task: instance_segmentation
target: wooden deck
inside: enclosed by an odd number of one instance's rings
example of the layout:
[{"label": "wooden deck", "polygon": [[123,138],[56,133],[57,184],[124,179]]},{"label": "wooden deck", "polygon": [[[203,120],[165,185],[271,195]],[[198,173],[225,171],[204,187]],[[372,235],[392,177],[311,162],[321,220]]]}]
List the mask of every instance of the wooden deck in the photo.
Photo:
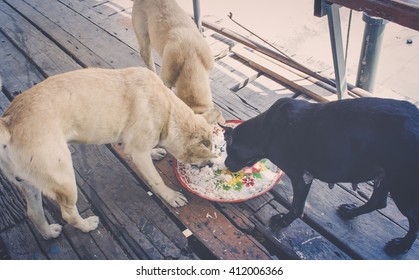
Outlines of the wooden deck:
[{"label": "wooden deck", "polygon": [[[71,146],[79,191],[78,207],[83,217],[94,213],[100,217],[100,224],[97,230],[86,234],[66,224],[59,238],[47,241],[43,240],[26,216],[25,203],[16,189],[0,174],[0,259],[235,259],[392,259],[382,251],[384,244],[391,239],[405,235],[408,223],[391,201],[387,208],[347,221],[340,220],[335,211],[341,203],[363,203],[372,190],[365,183],[357,193],[343,183],[331,190],[321,181],[314,181],[306,206],[306,216],[281,231],[272,232],[266,223],[272,215],[289,210],[292,194],[290,183],[286,176],[271,192],[243,203],[213,203],[182,190],[190,201],[187,206],[175,209],[167,205],[154,195],[140,179],[130,161],[113,145]],[[86,67],[120,68],[143,65],[130,21],[131,0],[100,1],[96,0],[0,0],[0,74],[4,85],[0,97],[0,110],[3,111],[15,96],[51,75]],[[216,65],[210,76],[215,105],[222,109],[226,119],[248,119],[264,111],[278,98],[288,96],[314,100],[310,97],[288,88],[248,64],[230,49],[236,42],[206,29],[205,34],[216,58]],[[156,164],[166,184],[176,189],[182,189],[172,169],[172,160],[170,156]],[[52,201],[44,199],[48,221],[64,224],[56,204]],[[419,259],[419,242],[416,242],[410,252],[395,259]],[[326,95],[326,99],[336,98],[333,94]],[[321,90],[311,84],[310,90]],[[295,77],[297,84],[302,78]]]}]

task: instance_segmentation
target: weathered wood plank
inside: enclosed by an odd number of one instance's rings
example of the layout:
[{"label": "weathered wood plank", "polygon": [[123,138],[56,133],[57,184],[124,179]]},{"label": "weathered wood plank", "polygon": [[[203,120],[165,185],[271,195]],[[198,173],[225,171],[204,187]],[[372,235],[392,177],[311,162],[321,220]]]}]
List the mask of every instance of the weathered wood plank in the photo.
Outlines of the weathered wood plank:
[{"label": "weathered wood plank", "polygon": [[210,85],[213,96],[213,102],[220,108],[224,111],[229,112],[235,119],[239,119],[246,120],[256,116],[262,112],[247,102],[246,100],[242,99],[233,93],[233,92],[219,84],[217,81],[213,81]]},{"label": "weathered wood plank", "polygon": [[[43,28],[43,31],[51,36],[52,40],[56,41],[66,52],[71,54],[81,64],[86,67],[99,66],[109,68],[115,68],[144,65],[141,59],[137,59],[138,55],[137,52],[125,44],[121,43],[119,39],[105,31],[78,13],[73,11],[58,1],[53,1],[47,2],[40,0],[28,1],[24,2],[31,6],[34,10],[26,9],[21,11],[25,16],[30,17],[38,12],[43,15],[33,18],[34,23]],[[16,5],[17,8],[24,7],[22,0],[10,1],[10,5]]]},{"label": "weathered wood plank", "polygon": [[[197,238],[219,259],[267,259],[272,258],[261,248],[262,246],[237,229],[226,219],[222,213],[209,202],[191,193],[187,193],[183,190],[189,202],[187,206],[175,209],[170,206],[168,208],[194,235]],[[172,160],[170,154],[166,158],[155,163],[166,185],[176,190],[182,191],[182,188],[175,175],[171,164]],[[113,145],[115,150],[131,167],[135,172],[136,168],[134,164],[123,152],[117,145]],[[236,242],[230,242],[233,238]]]},{"label": "weathered wood plank", "polygon": [[[101,208],[105,207],[112,210],[112,216],[107,218],[114,219],[112,223],[128,229],[128,233],[133,240],[140,240],[145,244],[150,243],[150,250],[157,250],[158,254],[151,254],[148,258],[169,258],[176,259],[180,257],[183,251],[188,251],[186,238],[183,236],[181,231],[155,201],[147,193],[141,186],[141,182],[137,182],[128,171],[105,146],[80,146],[73,154],[73,162],[78,173],[91,188],[86,188],[86,184],[81,186],[85,193],[90,199],[94,208]],[[91,191],[95,191],[95,195],[99,200],[91,198]],[[137,244],[140,248],[142,244]]]},{"label": "weathered wood plank", "polygon": [[246,232],[250,232],[262,239],[270,240],[273,244],[268,248],[274,251],[278,251],[288,259],[350,259],[352,258],[319,233],[301,220],[296,220],[289,228],[274,232],[269,227],[269,220],[272,216],[281,212],[288,212],[285,208],[276,201],[270,199],[271,195],[268,193],[264,199],[260,202],[253,202],[255,199],[240,203],[219,203],[219,208],[236,226]]},{"label": "weathered wood plank", "polygon": [[[78,253],[74,250],[73,246],[69,241],[66,235],[62,234],[57,238],[46,240],[41,236],[33,224],[28,220],[27,224],[28,223],[41,249],[44,253],[48,259],[59,260],[75,260],[80,258]],[[44,210],[47,221],[51,223],[58,223],[63,225],[63,229],[69,226],[62,222],[62,218],[56,218],[61,215],[58,208],[51,208],[48,203],[48,199],[44,198],[44,204],[45,202]],[[22,234],[29,234],[30,232],[26,233],[22,232]]]},{"label": "weathered wood plank", "polygon": [[[317,229],[322,229],[322,234],[327,235],[335,240],[340,240],[346,248],[364,259],[414,259],[418,256],[419,242],[415,243],[412,248],[407,254],[398,256],[390,256],[384,253],[383,248],[386,242],[397,237],[402,237],[407,233],[401,227],[377,211],[368,214],[362,215],[352,220],[346,221],[339,217],[336,210],[339,205],[346,203],[361,203],[358,199],[341,188],[337,186],[331,191],[326,184],[314,179],[305,207],[305,215],[303,219],[315,224]],[[290,207],[293,195],[291,185],[289,178],[285,176],[281,182],[270,193],[274,193],[279,202]]]},{"label": "weathered wood plank", "polygon": [[[179,209],[172,209],[179,218],[194,234],[198,238],[220,259],[267,259],[272,258],[263,246],[247,234],[240,231],[216,208],[210,202],[190,193],[187,194],[189,202],[187,206]],[[174,173],[173,168],[168,160],[162,160],[155,164],[164,176],[165,182],[170,183],[170,186],[178,190],[184,190],[181,186]]]},{"label": "weathered wood plank", "polygon": [[[69,225],[65,225],[63,228],[63,234],[65,234],[71,243],[80,258],[85,260],[87,259],[92,260],[119,259],[128,259],[121,249],[115,242],[111,237],[102,224],[99,224],[98,228],[94,231],[86,234],[81,234],[79,230]],[[90,210],[81,214],[82,217],[87,217],[94,214]]]},{"label": "weathered wood plank", "polygon": [[217,203],[219,209],[237,228],[244,232],[249,234],[253,233],[255,227],[254,223],[251,222],[249,218],[253,215],[253,212],[248,209],[243,203]]},{"label": "weathered wood plank", "polygon": [[[108,68],[111,66],[103,60],[84,45],[77,36],[70,34],[61,28],[62,22],[68,17],[62,17],[63,14],[68,14],[75,21],[79,22],[80,21],[78,13],[73,12],[69,12],[67,8],[63,6],[58,6],[57,9],[53,9],[51,12],[55,13],[60,20],[56,21],[48,15],[45,15],[43,7],[33,1],[29,2],[32,6],[21,0],[11,1],[14,8],[18,10],[23,15],[29,18],[32,23],[41,30],[45,30],[48,35],[57,46],[65,46],[66,52],[75,60],[79,63],[84,66],[88,64],[97,67]],[[84,64],[80,62],[84,60]]]},{"label": "weathered wood plank", "polygon": [[318,232],[299,219],[295,220],[291,225],[283,229],[273,232],[269,226],[269,218],[281,212],[286,212],[286,209],[281,205],[273,200],[272,205],[268,204],[261,208],[251,219],[256,225],[256,228],[262,232],[266,238],[270,239],[274,244],[289,255],[289,258],[310,259],[352,259],[347,254],[337,247]]},{"label": "weathered wood plank", "polygon": [[[81,68],[70,56],[65,53],[55,44],[44,35],[40,30],[36,28],[13,9],[6,2],[2,1],[0,3],[0,28],[3,34],[14,44],[16,48],[23,52],[44,76],[48,76],[44,73],[58,73],[57,69],[60,69],[60,72],[65,72],[76,69]],[[61,58],[58,61],[57,58]],[[9,1],[14,3],[14,1]]]},{"label": "weathered wood plank", "polygon": [[30,228],[24,221],[6,230],[0,232],[0,237],[3,241],[6,250],[11,259],[16,260],[36,260],[47,259],[47,257],[43,251],[38,245],[36,238],[31,234],[27,234],[31,232]]},{"label": "weathered wood plank", "polygon": [[11,260],[11,258],[5,245],[1,237],[0,240],[0,260]]},{"label": "weathered wood plank", "polygon": [[[90,21],[108,33],[111,34],[127,45],[137,53],[130,58],[141,66],[145,66],[143,61],[138,52],[139,48],[137,40],[131,22],[131,14],[116,14],[110,17],[102,13],[96,9],[97,5],[91,5],[97,1],[63,0],[59,0],[59,2],[72,9],[85,17]],[[159,67],[161,64],[159,56],[154,52],[153,52],[155,64]],[[109,14],[113,11],[108,7],[105,8],[109,10]],[[124,66],[118,65],[119,68]]]},{"label": "weathered wood plank", "polygon": [[337,100],[337,95],[333,92],[331,92],[322,87],[318,86],[317,84],[313,83],[290,71],[276,63],[264,58],[266,56],[253,51],[251,51],[241,46],[235,46],[232,50],[235,54],[249,62],[250,65],[258,69],[271,76],[295,90],[305,94],[320,102],[325,102],[335,100]]},{"label": "weathered wood plank", "polygon": [[[107,17],[114,16],[115,14],[119,14],[124,12],[132,8],[133,2],[134,1],[128,0],[114,0],[110,1],[105,1],[101,3],[97,4],[91,7],[98,13],[103,15]],[[96,2],[92,2],[90,3],[94,3]]]},{"label": "weathered wood plank", "polygon": [[295,92],[273,80],[269,77],[265,75],[262,75],[244,87],[240,89],[236,92],[237,95],[246,100],[256,107],[262,112],[268,109],[274,102],[280,98],[287,97],[291,97],[295,96]]},{"label": "weathered wood plank", "polygon": [[0,228],[0,232],[6,229],[14,226],[20,222],[26,219],[26,205],[21,197],[19,192],[4,176],[0,171],[0,173]]},{"label": "weathered wood plank", "polygon": [[[105,226],[106,230],[110,232],[121,248],[129,259],[149,259],[153,252],[157,252],[149,241],[140,234],[139,238],[135,237],[136,229],[133,230],[135,238],[132,237],[129,232],[134,226],[129,223],[123,223],[125,220],[129,221],[118,208],[110,209],[113,205],[105,204],[96,193],[95,188],[81,178],[76,171],[76,177],[77,183],[83,191],[85,193],[89,193],[89,200],[92,205],[98,205],[101,207],[95,207],[95,211],[100,218],[100,224]],[[160,259],[162,258],[161,254],[157,253],[155,254],[156,259]],[[141,247],[137,245],[141,243]],[[122,222],[118,221],[122,219]]]},{"label": "weathered wood plank", "polygon": [[[11,98],[17,96],[20,92],[22,88],[28,88],[34,85],[38,81],[43,79],[44,77],[36,68],[36,66],[26,59],[23,53],[18,50],[4,35],[1,31],[0,33],[0,54],[2,67],[0,67],[0,76],[2,77],[3,93],[7,94]],[[1,109],[6,109],[3,105]]]},{"label": "weathered wood plank", "polygon": [[265,205],[269,203],[273,198],[273,194],[272,196],[269,192],[255,198],[248,200],[244,202],[253,212],[256,212]]},{"label": "weathered wood plank", "polygon": [[232,91],[236,91],[257,78],[259,72],[244,63],[245,62],[236,56],[232,55],[228,55],[228,56],[216,61],[211,76],[211,80],[216,80],[224,86]]}]

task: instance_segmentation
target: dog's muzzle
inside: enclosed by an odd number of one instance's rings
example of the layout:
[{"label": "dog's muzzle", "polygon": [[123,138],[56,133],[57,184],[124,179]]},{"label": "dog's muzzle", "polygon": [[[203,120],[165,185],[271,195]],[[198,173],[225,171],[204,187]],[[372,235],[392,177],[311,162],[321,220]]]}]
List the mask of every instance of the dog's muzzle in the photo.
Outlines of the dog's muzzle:
[{"label": "dog's muzzle", "polygon": [[191,164],[192,167],[199,168],[199,169],[207,166],[211,168],[213,166],[213,162],[209,161],[207,162],[206,162],[199,164]]}]

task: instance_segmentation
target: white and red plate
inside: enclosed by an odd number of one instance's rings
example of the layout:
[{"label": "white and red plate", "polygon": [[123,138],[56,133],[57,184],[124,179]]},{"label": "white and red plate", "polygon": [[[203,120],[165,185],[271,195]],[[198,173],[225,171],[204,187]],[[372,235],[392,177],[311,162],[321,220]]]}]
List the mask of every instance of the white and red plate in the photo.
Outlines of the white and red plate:
[{"label": "white and red plate", "polygon": [[[228,170],[224,165],[224,161],[227,156],[223,132],[225,130],[216,124],[213,129],[213,152],[219,157],[214,159],[212,168],[208,166],[200,168],[185,164],[174,159],[173,165],[175,173],[182,186],[191,192],[203,198],[214,201],[221,202],[239,202],[254,198],[265,193],[274,187],[280,180],[283,175],[283,171],[267,159],[262,159],[251,167],[246,167],[239,171],[234,173]],[[243,122],[238,120],[226,121],[226,126],[234,127]]]}]

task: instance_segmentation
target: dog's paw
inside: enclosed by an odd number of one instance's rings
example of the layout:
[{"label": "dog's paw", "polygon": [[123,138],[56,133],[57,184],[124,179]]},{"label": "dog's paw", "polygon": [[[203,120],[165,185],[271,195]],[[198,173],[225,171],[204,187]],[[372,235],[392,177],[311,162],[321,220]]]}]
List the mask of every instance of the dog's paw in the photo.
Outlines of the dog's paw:
[{"label": "dog's paw", "polygon": [[187,198],[181,193],[179,192],[174,191],[171,196],[167,199],[166,199],[169,204],[173,207],[180,207],[185,206],[188,202]]},{"label": "dog's paw", "polygon": [[163,159],[166,155],[167,153],[165,149],[161,148],[153,148],[151,152],[151,156],[153,160],[158,160],[156,161]]},{"label": "dog's paw", "polygon": [[339,206],[337,210],[339,216],[344,219],[352,219],[356,216],[354,212],[354,211],[357,207],[356,204],[343,204]]},{"label": "dog's paw", "polygon": [[405,242],[404,238],[396,238],[386,243],[384,250],[388,255],[399,255],[408,252],[411,247]]},{"label": "dog's paw", "polygon": [[295,220],[294,215],[290,212],[286,214],[282,213],[272,216],[269,221],[269,227],[274,230],[275,230],[289,226],[291,222]]},{"label": "dog's paw", "polygon": [[49,239],[56,238],[59,236],[62,230],[62,226],[58,224],[52,224],[48,225],[46,232],[42,233],[43,238],[47,240]]},{"label": "dog's paw", "polygon": [[89,232],[96,229],[98,226],[99,222],[99,218],[96,216],[90,216],[89,218],[83,219],[81,224],[78,228],[82,231],[85,232]]}]

